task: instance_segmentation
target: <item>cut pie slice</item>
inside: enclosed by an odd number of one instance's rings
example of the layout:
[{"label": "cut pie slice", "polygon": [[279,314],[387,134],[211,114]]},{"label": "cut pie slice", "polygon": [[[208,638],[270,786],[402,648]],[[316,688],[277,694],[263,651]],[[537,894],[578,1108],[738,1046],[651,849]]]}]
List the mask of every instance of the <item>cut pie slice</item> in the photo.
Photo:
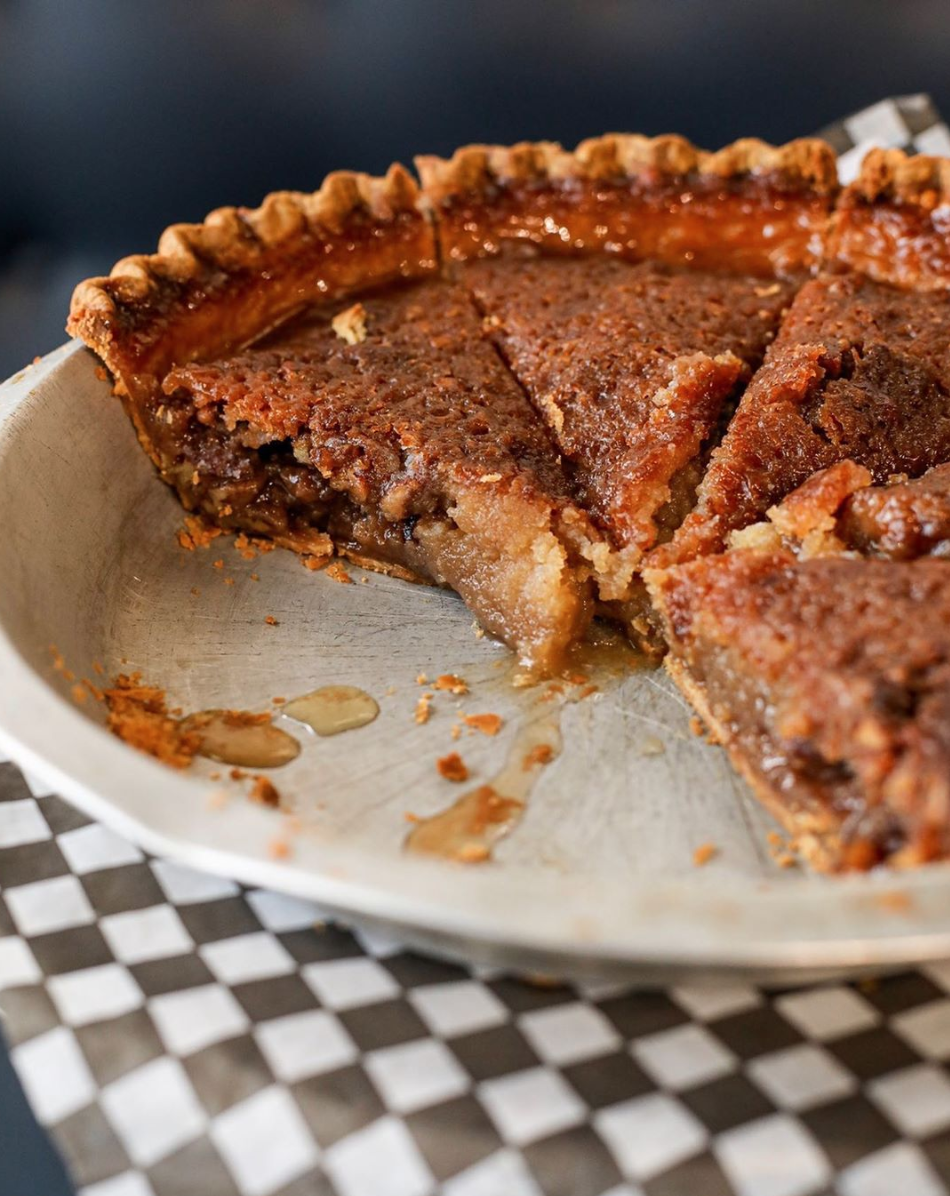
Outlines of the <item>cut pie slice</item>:
[{"label": "cut pie slice", "polygon": [[865,868],[885,860],[901,866],[950,855],[950,564],[933,558],[902,562],[836,556],[797,560],[791,552],[740,549],[645,574],[671,648],[667,669],[756,792],[794,836],[799,850],[818,866],[832,869]]},{"label": "cut pie slice", "polygon": [[[179,226],[163,236],[158,255],[121,262],[110,277],[82,284],[75,294],[69,328],[94,347],[111,370],[147,450],[188,508],[204,511],[224,527],[261,533],[300,551],[328,555],[334,539],[360,560],[408,577],[451,585],[464,596],[483,623],[541,669],[555,668],[568,644],[582,633],[591,612],[589,573],[601,537],[573,502],[556,453],[539,418],[483,336],[480,317],[466,292],[435,277],[435,247],[414,183],[397,167],[383,180],[334,175],[315,196],[274,195],[256,213],[224,209],[201,226]],[[302,310],[309,313],[300,323],[286,322]]]},{"label": "cut pie slice", "polygon": [[548,424],[564,457],[572,464],[581,500],[633,568],[658,539],[666,539],[692,506],[703,463],[703,452],[741,384],[760,360],[793,291],[788,283],[599,258],[514,260],[474,261],[461,276],[475,295],[504,356]]},{"label": "cut pie slice", "polygon": [[[549,670],[557,666],[570,642],[582,634],[591,613],[589,578],[602,541],[585,514],[577,507],[546,429],[481,332],[481,320],[465,290],[449,282],[430,280],[369,296],[345,310],[322,309],[266,338],[258,347],[224,359],[174,368],[163,381],[167,410],[183,428],[180,489],[222,521],[273,533],[272,518],[302,519],[328,533],[340,549],[359,563],[452,587],[462,595],[486,628],[514,646],[526,662]],[[273,486],[264,489],[227,486],[248,451],[280,472]],[[220,499],[231,509],[222,518]]]},{"label": "cut pie slice", "polygon": [[[890,190],[866,195],[881,166],[879,157],[873,154],[858,181],[844,196],[829,251],[844,272],[808,281],[799,291],[762,366],[747,389],[701,485],[696,506],[668,547],[658,549],[652,564],[659,566],[724,548],[730,532],[754,522],[813,473],[848,457],[869,469],[877,483],[898,472],[913,476],[950,459],[950,345],[945,331],[950,323],[950,271],[940,276],[943,237],[937,217],[915,191],[906,189],[899,204]],[[882,228],[894,221],[914,223],[918,233],[888,265],[859,253],[862,236],[870,254]],[[938,169],[924,160],[919,167],[929,175]],[[871,263],[875,279],[857,272]]]},{"label": "cut pie slice", "polygon": [[458,278],[470,287],[504,356],[549,426],[573,472],[581,500],[608,534],[617,554],[611,574],[600,582],[603,599],[627,598],[631,577],[644,551],[671,533],[691,506],[704,451],[738,388],[760,360],[795,287],[783,276],[799,274],[814,262],[813,236],[829,213],[836,187],[834,160],[822,142],[797,142],[777,150],[748,140],[711,156],[679,139],[614,136],[583,143],[572,155],[551,144],[466,148],[449,160],[424,158],[417,160],[429,200],[435,206],[443,258],[459,265]]}]

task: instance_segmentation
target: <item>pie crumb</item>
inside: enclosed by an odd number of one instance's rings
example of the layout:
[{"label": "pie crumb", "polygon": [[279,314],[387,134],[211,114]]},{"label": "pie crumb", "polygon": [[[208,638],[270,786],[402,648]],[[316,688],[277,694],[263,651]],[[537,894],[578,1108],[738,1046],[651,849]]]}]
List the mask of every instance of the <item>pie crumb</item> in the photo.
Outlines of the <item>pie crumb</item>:
[{"label": "pie crumb", "polygon": [[463,721],[467,726],[480,733],[490,737],[497,735],[503,725],[503,719],[499,715],[492,713],[482,713],[484,714],[467,715],[463,717]]},{"label": "pie crumb", "polygon": [[367,331],[366,332],[367,313],[362,303],[357,302],[334,317],[331,324],[334,333],[348,344],[353,345],[360,343],[366,339]]},{"label": "pie crumb", "polygon": [[292,853],[291,845],[284,838],[276,838],[269,843],[268,848],[268,853],[274,860],[286,859],[290,857]]},{"label": "pie crumb", "polygon": [[718,848],[714,843],[707,842],[697,847],[693,854],[693,862],[696,867],[700,867],[704,866],[712,860],[718,853]]},{"label": "pie crumb", "polygon": [[467,682],[459,676],[452,674],[443,674],[438,677],[433,684],[435,689],[449,692],[458,696],[466,694],[470,691]]},{"label": "pie crumb", "polygon": [[252,778],[254,782],[249,794],[250,800],[271,808],[278,808],[280,804],[280,796],[278,790],[268,778],[256,773]]},{"label": "pie crumb", "polygon": [[189,551],[193,551],[197,548],[207,548],[214,539],[223,534],[223,530],[199,516],[189,515],[184,518],[184,528],[179,530],[176,535],[180,546]]},{"label": "pie crumb", "polygon": [[134,673],[130,675],[119,674],[103,695],[108,708],[107,724],[112,733],[133,747],[173,767],[184,769],[190,765],[200,745],[199,736],[193,732],[183,731],[180,722],[169,714],[163,689],[141,685],[141,674]]},{"label": "pie crumb", "polygon": [[422,725],[429,721],[431,714],[431,705],[434,695],[431,693],[423,693],[418,700],[415,709],[415,723]]},{"label": "pie crumb", "polygon": [[544,743],[540,743],[527,752],[521,765],[526,772],[534,767],[547,765],[554,759],[554,750],[552,746]]},{"label": "pie crumb", "polygon": [[338,560],[332,560],[326,567],[326,574],[333,580],[341,584],[353,584],[353,580],[342,561]]},{"label": "pie crumb", "polygon": [[452,752],[436,760],[436,765],[438,771],[443,778],[453,782],[463,782],[469,778],[469,771],[458,752]]},{"label": "pie crumb", "polygon": [[272,626],[277,626],[278,624],[276,618],[272,615],[266,615],[264,619],[265,624]]}]

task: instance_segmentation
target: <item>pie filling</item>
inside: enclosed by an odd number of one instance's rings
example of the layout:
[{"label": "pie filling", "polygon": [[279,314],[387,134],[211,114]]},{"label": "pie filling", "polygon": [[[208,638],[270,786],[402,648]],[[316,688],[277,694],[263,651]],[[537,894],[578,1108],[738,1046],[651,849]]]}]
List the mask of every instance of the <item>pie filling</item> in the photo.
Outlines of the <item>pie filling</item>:
[{"label": "pie filling", "polygon": [[553,254],[599,251],[637,261],[649,259],[694,268],[758,275],[763,278],[796,274],[815,263],[818,238],[828,216],[827,197],[780,184],[780,180],[704,178],[659,180],[655,177],[618,183],[607,180],[519,181],[497,184],[487,194],[448,197],[439,205],[440,238],[450,259],[463,260],[495,253],[506,246],[531,245]]}]

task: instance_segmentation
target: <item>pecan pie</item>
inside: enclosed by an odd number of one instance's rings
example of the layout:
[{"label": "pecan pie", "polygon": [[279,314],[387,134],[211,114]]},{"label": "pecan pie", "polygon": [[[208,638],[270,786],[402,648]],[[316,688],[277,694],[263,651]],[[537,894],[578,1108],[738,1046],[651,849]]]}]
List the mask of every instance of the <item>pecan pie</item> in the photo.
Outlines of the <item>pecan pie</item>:
[{"label": "pecan pie", "polygon": [[671,649],[667,667],[743,775],[794,836],[804,855],[825,868],[867,867],[884,860],[907,865],[949,854],[950,839],[950,562],[930,558],[900,562],[836,556],[799,560],[789,551],[739,548],[647,575]]},{"label": "pecan pie", "polygon": [[915,861],[950,852],[950,746],[940,720],[950,704],[945,556],[950,546],[950,162],[871,152],[856,182],[840,192],[831,148],[811,139],[775,148],[750,139],[709,154],[678,137],[607,135],[567,151],[554,143],[466,147],[447,159],[416,159],[421,185],[397,165],[382,179],[340,172],[314,194],[274,193],[258,210],[219,209],[202,224],[169,228],[154,255],[129,258],[76,288],[68,327],[103,359],[149,455],[188,509],[315,557],[340,552],[369,567],[457,590],[485,626],[541,671],[555,671],[596,612],[647,635],[646,612],[670,645],[670,670],[764,797],[795,829],[807,831],[814,858],[828,866],[864,866],[885,858]]}]

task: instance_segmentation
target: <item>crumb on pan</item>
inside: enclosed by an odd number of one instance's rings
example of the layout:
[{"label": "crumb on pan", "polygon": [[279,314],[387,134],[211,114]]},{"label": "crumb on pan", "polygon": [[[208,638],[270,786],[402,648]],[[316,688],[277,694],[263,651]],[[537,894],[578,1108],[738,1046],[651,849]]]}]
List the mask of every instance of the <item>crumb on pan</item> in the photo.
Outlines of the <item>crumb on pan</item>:
[{"label": "crumb on pan", "polygon": [[490,713],[467,715],[463,717],[463,722],[475,731],[490,737],[497,735],[503,725],[503,719],[498,714]]},{"label": "crumb on pan", "polygon": [[717,846],[711,842],[707,842],[697,847],[693,854],[693,862],[696,867],[700,867],[704,866],[708,863],[717,855],[719,850]]},{"label": "crumb on pan", "polygon": [[234,543],[234,547],[244,560],[251,560],[256,558],[257,554],[257,550],[255,546],[245,533],[239,533],[235,538]]},{"label": "crumb on pan", "polygon": [[429,721],[431,714],[431,705],[434,695],[428,692],[422,694],[419,698],[416,704],[414,717],[416,723],[422,725]]},{"label": "crumb on pan", "polygon": [[193,551],[197,548],[207,548],[214,539],[223,534],[223,530],[203,518],[193,515],[187,515],[184,520],[184,528],[177,531],[177,539],[180,546],[189,551]]},{"label": "crumb on pan", "polygon": [[463,782],[469,778],[469,771],[458,752],[452,752],[437,759],[436,766],[439,773],[442,777],[452,782]]},{"label": "crumb on pan", "polygon": [[469,693],[469,687],[466,681],[460,677],[454,674],[442,674],[434,680],[433,687],[437,690],[446,691],[456,695],[463,695]]},{"label": "crumb on pan", "polygon": [[331,579],[341,584],[353,584],[353,580],[342,561],[338,559],[333,559],[326,567],[325,572]]},{"label": "crumb on pan", "polygon": [[272,782],[265,776],[255,773],[252,778],[253,784],[249,793],[250,800],[271,808],[280,808],[280,794]]},{"label": "crumb on pan", "polygon": [[182,730],[181,723],[168,712],[164,691],[159,688],[142,685],[139,672],[130,675],[120,674],[114,679],[112,686],[104,691],[104,697],[108,710],[107,725],[115,735],[131,746],[173,767],[184,769],[190,765],[200,745],[200,738],[195,732]]},{"label": "crumb on pan", "polygon": [[536,766],[545,766],[553,760],[554,756],[554,750],[552,745],[541,743],[536,745],[526,753],[522,763],[523,770],[527,771]]}]

